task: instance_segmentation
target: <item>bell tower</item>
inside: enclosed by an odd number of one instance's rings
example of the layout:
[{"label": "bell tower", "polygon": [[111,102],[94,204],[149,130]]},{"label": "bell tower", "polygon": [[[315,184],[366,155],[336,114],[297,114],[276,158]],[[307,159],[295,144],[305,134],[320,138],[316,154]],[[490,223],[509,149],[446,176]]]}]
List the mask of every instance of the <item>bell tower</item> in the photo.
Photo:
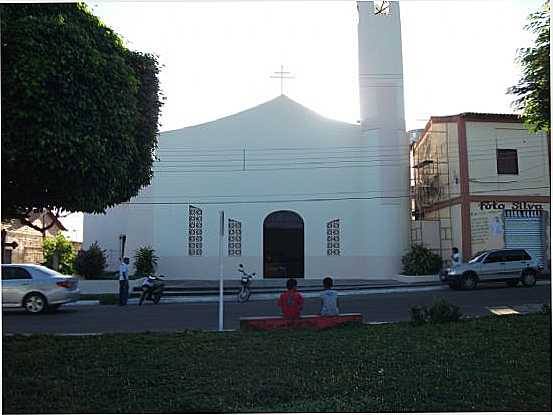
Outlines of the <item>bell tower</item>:
[{"label": "bell tower", "polygon": [[410,217],[409,161],[408,141],[405,129],[401,32],[399,3],[395,1],[358,1],[357,6],[359,15],[358,26],[360,111],[361,119],[361,133],[363,143],[371,148],[371,153],[375,160],[380,160],[372,168],[367,180],[368,187],[377,195],[375,204],[379,206],[378,221],[373,221],[369,233],[389,236],[388,244],[383,244],[384,239],[380,239],[381,245],[378,249],[379,254],[387,257],[399,273],[401,265],[401,257],[409,247]]},{"label": "bell tower", "polygon": [[359,16],[358,30],[360,106],[361,124],[365,129],[405,130],[404,111],[403,82],[401,32],[399,3],[395,1],[358,1],[357,5]]},{"label": "bell tower", "polygon": [[[382,204],[406,205],[407,212],[409,189],[409,157],[408,142],[405,130],[400,10],[398,1],[358,1],[357,6],[359,15],[358,28],[360,108],[362,134],[366,144],[374,148],[375,156],[388,162],[373,173],[378,177],[375,190],[380,190]],[[395,193],[391,195],[390,189],[395,189]]]}]

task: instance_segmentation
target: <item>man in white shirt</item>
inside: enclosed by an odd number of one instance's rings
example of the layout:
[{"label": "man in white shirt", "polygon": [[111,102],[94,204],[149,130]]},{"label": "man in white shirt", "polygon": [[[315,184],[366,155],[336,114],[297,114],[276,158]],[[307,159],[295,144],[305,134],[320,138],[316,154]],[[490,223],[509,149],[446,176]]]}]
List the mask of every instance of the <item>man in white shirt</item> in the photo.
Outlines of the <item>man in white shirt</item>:
[{"label": "man in white shirt", "polygon": [[461,262],[461,257],[458,248],[454,247],[452,248],[451,261],[452,266],[455,266],[460,264]]},{"label": "man in white shirt", "polygon": [[129,291],[128,272],[128,265],[130,261],[128,257],[125,257],[119,267],[119,305],[122,306],[126,305],[127,303]]}]

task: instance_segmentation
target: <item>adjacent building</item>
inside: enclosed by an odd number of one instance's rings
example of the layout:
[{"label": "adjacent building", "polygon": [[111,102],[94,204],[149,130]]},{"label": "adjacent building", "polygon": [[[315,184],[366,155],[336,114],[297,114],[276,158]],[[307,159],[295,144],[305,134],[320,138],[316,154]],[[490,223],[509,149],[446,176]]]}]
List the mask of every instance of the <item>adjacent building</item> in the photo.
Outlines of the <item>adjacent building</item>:
[{"label": "adjacent building", "polygon": [[32,263],[39,264],[44,261],[43,250],[43,242],[45,237],[54,237],[58,232],[67,231],[65,227],[53,213],[47,210],[31,212],[28,219],[30,223],[39,228],[49,227],[43,233],[23,223],[18,219],[12,220],[1,225],[2,231],[2,263]]},{"label": "adjacent building", "polygon": [[458,247],[465,261],[479,251],[496,248],[526,248],[539,257],[547,267],[550,262],[550,150],[548,137],[544,134],[530,134],[517,116],[508,114],[463,113],[450,116],[431,117],[415,143],[411,147],[411,184],[412,204],[411,243],[421,243],[439,253],[444,259],[448,258],[452,247]]}]

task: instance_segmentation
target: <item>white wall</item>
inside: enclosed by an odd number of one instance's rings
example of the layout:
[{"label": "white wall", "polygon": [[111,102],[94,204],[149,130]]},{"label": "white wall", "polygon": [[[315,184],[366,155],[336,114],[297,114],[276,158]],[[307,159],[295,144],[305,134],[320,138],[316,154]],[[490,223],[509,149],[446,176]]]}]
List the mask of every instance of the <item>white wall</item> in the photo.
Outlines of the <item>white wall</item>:
[{"label": "white wall", "polygon": [[[402,244],[397,242],[404,236],[407,219],[400,205],[382,206],[382,198],[406,193],[400,189],[381,186],[380,163],[371,161],[379,157],[376,132],[362,132],[359,126],[326,120],[283,96],[248,111],[208,124],[162,134],[160,138],[160,164],[154,182],[155,201],[172,200],[180,203],[155,207],[155,245],[160,253],[160,271],[173,277],[198,279],[215,278],[218,274],[218,242],[219,210],[225,210],[225,216],[242,222],[242,258],[226,258],[226,269],[232,269],[230,277],[234,277],[236,264],[241,263],[261,275],[263,268],[263,221],[272,211],[293,210],[303,218],[305,234],[305,276],[315,278],[330,273],[339,278],[364,278],[371,274],[380,278],[394,274],[399,268]],[[202,257],[188,257],[188,204],[203,209],[204,251]],[[338,218],[342,221],[341,257],[326,257],[326,222]],[[178,168],[164,168],[164,159],[181,161]],[[221,159],[228,155],[229,163],[207,162]],[[218,149],[215,157],[209,157],[213,149]],[[201,145],[189,146],[201,140]],[[346,197],[351,200],[331,200]]]},{"label": "white wall", "polygon": [[[102,249],[106,249],[107,261],[107,271],[117,270],[120,262],[120,235],[126,235],[125,256],[132,258],[136,249],[146,245],[152,245],[155,224],[152,205],[132,205],[122,204],[106,210],[106,214],[85,214],[83,220],[83,248],[88,249],[91,244],[97,241]],[[140,192],[144,200],[151,195],[151,186]],[[141,197],[131,199],[131,202],[139,201]]]},{"label": "white wall", "polygon": [[[159,157],[152,186],[142,192],[128,205],[111,209],[106,217],[86,215],[85,224],[87,239],[98,239],[103,246],[117,248],[119,233],[127,234],[127,252],[150,242],[160,259],[158,272],[176,278],[209,279],[218,277],[218,244],[219,210],[224,210],[227,218],[242,221],[242,257],[225,259],[226,278],[236,278],[236,267],[239,262],[261,275],[263,271],[263,220],[272,212],[279,210],[293,210],[304,219],[305,243],[305,278],[317,278],[329,273],[338,278],[385,278],[394,275],[399,269],[405,245],[402,241],[407,232],[407,217],[401,204],[383,204],[382,195],[391,196],[405,194],[399,189],[382,188],[379,162],[373,162],[377,139],[375,132],[362,132],[359,126],[326,120],[282,96],[252,110],[208,124],[160,134]],[[203,210],[204,253],[201,257],[188,256],[188,209],[190,204]],[[338,218],[342,221],[341,256],[326,256],[326,222]],[[246,168],[242,159],[246,148]]]}]

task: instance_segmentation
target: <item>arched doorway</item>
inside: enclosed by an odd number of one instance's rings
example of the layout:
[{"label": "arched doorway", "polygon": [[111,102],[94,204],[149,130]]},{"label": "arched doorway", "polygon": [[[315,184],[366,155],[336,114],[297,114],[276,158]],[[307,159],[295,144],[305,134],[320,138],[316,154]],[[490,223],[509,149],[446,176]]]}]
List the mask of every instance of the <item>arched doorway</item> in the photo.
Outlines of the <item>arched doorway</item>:
[{"label": "arched doorway", "polygon": [[264,278],[286,278],[290,277],[299,278],[304,278],[304,224],[302,218],[297,214],[291,211],[277,211],[268,215],[265,219],[263,225]]}]

